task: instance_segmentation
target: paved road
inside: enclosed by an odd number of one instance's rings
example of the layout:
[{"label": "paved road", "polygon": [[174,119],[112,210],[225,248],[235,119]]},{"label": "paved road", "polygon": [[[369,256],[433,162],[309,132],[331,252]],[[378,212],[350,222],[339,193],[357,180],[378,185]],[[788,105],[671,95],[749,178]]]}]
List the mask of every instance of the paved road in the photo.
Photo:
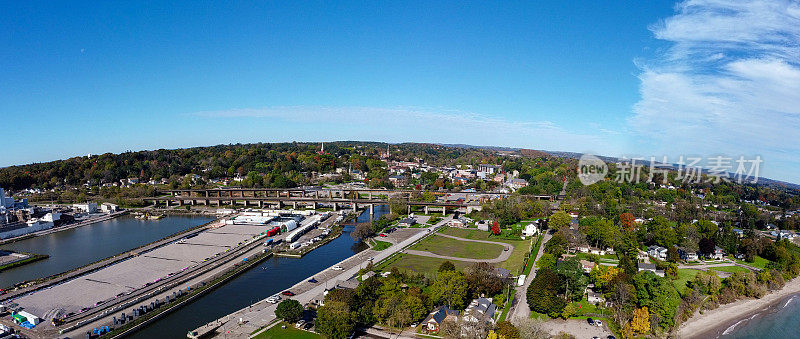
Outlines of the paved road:
[{"label": "paved road", "polygon": [[440,255],[426,251],[414,250],[408,249],[402,252],[409,254],[430,257],[452,260],[470,262],[477,262],[500,263],[506,261],[511,255],[515,247],[505,243],[481,240],[467,239],[444,234],[438,233],[435,235],[450,238],[462,241],[475,242],[500,245],[504,247],[505,250],[496,258],[492,259],[480,259],[456,257]]},{"label": "paved road", "polygon": [[550,240],[551,236],[549,233],[545,233],[544,238],[543,238],[538,252],[533,263],[533,267],[530,273],[526,278],[526,280],[523,286],[517,286],[514,301],[512,305],[511,315],[508,320],[527,319],[530,315],[530,309],[527,300],[526,292],[537,272],[536,262],[543,254],[545,243]]},{"label": "paved road", "polygon": [[[411,245],[426,236],[433,233],[437,228],[445,224],[451,218],[445,218],[435,225],[427,228],[418,228],[419,231],[408,238],[382,251],[365,250],[338,263],[344,270],[340,271],[331,270],[333,266],[318,273],[313,276],[318,282],[309,289],[306,288],[311,284],[306,281],[311,277],[302,280],[288,290],[305,290],[305,292],[297,293],[293,298],[302,304],[306,304],[325,291],[326,287],[334,287],[337,281],[344,281],[354,276],[365,266],[369,257],[374,257],[373,262],[377,263],[398,252],[404,248]],[[216,331],[219,337],[230,338],[248,338],[252,332],[271,323],[276,318],[274,314],[277,304],[268,303],[265,299],[245,308],[209,323],[202,327],[215,327],[222,324]]]}]

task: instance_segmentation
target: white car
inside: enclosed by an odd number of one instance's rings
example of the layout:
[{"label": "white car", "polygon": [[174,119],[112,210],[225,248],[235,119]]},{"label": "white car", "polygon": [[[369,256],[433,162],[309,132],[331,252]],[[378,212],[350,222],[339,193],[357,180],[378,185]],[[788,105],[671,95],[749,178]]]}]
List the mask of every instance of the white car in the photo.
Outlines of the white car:
[{"label": "white car", "polygon": [[344,269],[339,265],[334,265],[332,268],[332,270],[340,271]]},{"label": "white car", "polygon": [[599,320],[595,320],[595,326],[601,327],[604,324]]}]

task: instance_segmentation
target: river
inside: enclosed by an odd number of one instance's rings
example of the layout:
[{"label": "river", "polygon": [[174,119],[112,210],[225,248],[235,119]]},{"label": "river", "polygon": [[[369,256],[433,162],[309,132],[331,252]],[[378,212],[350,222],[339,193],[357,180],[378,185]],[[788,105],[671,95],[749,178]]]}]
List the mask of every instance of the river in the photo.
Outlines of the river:
[{"label": "river", "polygon": [[138,220],[129,215],[124,216],[68,230],[53,233],[0,246],[0,249],[51,255],[49,258],[5,271],[0,274],[0,288],[11,286],[19,282],[36,279],[64,272],[132,249],[213,220],[214,218],[199,216],[167,216],[160,220]]},{"label": "river", "polygon": [[[299,259],[278,257],[273,257],[237,277],[206,295],[166,316],[133,335],[134,338],[185,338],[188,332],[208,322],[215,320],[282,291],[330,266],[367,248],[365,244],[353,239],[349,234],[355,224],[345,225],[344,231],[340,237],[316,249]],[[388,205],[375,206],[375,218],[388,212]],[[365,211],[357,218],[357,222],[370,222],[369,212]]]}]

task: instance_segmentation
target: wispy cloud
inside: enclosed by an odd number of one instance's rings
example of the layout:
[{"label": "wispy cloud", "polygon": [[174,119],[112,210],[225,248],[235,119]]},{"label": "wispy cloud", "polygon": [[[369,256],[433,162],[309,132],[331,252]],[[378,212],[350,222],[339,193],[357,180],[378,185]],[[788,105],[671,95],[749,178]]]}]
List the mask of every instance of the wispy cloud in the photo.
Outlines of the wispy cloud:
[{"label": "wispy cloud", "polygon": [[671,47],[654,60],[636,60],[641,68],[641,98],[634,108],[634,115],[629,121],[632,128],[643,138],[652,141],[645,147],[655,147],[654,151],[669,154],[762,154],[765,159],[765,167],[773,166],[769,174],[800,182],[796,169],[800,162],[800,55],[800,3],[793,1],[767,0],[739,1],[692,0],[679,3],[676,7],[676,14],[650,27],[656,38],[672,42]]},{"label": "wispy cloud", "polygon": [[588,133],[577,133],[562,127],[550,121],[531,121],[513,120],[492,116],[452,110],[404,107],[392,108],[368,107],[331,107],[285,106],[281,107],[249,108],[196,112],[189,115],[205,118],[246,118],[293,124],[303,124],[315,131],[324,130],[323,135],[333,138],[353,139],[368,138],[397,142],[408,141],[475,144],[522,147],[553,150],[592,151],[614,148],[609,141],[599,136]]}]

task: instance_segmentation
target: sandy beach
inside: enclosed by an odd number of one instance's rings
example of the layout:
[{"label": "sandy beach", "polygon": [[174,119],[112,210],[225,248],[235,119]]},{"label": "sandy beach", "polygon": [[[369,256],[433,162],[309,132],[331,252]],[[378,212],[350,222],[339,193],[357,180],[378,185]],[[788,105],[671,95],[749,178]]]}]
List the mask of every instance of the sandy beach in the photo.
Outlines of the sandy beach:
[{"label": "sandy beach", "polygon": [[795,294],[800,293],[800,277],[794,279],[789,282],[780,290],[770,293],[759,299],[747,299],[724,305],[714,310],[706,311],[702,314],[697,313],[687,321],[683,323],[676,333],[679,338],[712,338],[717,337],[729,327],[746,318],[750,317],[755,314],[766,310],[771,306]]}]

